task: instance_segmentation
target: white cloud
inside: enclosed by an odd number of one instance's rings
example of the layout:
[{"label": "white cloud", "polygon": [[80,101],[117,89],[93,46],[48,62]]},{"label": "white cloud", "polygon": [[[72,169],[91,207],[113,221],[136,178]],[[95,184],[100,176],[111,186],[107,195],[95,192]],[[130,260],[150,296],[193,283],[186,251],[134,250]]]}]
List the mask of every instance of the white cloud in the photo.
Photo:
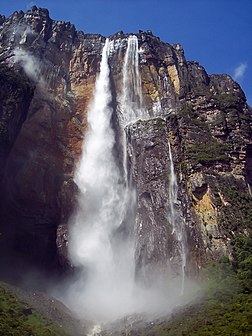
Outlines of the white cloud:
[{"label": "white cloud", "polygon": [[26,9],[28,10],[32,8],[30,7],[37,5],[32,1],[30,2],[26,5]]},{"label": "white cloud", "polygon": [[244,76],[245,72],[247,68],[247,64],[245,63],[241,63],[240,65],[235,68],[234,73],[234,79],[237,80],[242,79]]}]

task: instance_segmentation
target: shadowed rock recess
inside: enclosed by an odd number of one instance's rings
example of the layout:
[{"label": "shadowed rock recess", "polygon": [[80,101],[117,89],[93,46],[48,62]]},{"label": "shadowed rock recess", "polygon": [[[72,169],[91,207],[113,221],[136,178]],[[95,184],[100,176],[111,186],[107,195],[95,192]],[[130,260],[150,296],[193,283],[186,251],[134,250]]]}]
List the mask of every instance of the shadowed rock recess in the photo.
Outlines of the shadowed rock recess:
[{"label": "shadowed rock recess", "polygon": [[[138,32],[138,50],[142,92],[142,107],[148,116],[147,120],[136,120],[125,127],[127,146],[127,166],[130,183],[136,188],[136,202],[134,231],[136,242],[135,258],[136,262],[136,274],[140,277],[147,272],[154,272],[155,267],[165,268],[168,260],[173,273],[180,272],[181,256],[176,251],[179,239],[174,239],[174,228],[169,217],[170,179],[173,162],[177,183],[177,193],[175,205],[179,219],[183,222],[184,256],[185,274],[190,277],[197,277],[199,270],[209,260],[216,260],[223,256],[232,257],[232,240],[238,233],[247,234],[251,233],[252,143],[252,114],[241,87],[228,75],[208,75],[203,67],[196,62],[186,60],[181,45],[164,43],[150,32]],[[8,18],[0,16],[0,183],[1,189],[0,212],[0,244],[2,277],[10,276],[19,281],[26,268],[57,275],[68,272],[72,267],[68,257],[68,224],[77,204],[78,189],[73,179],[76,166],[81,155],[83,139],[87,130],[87,114],[100,64],[105,38],[97,34],[86,34],[79,31],[69,22],[55,21],[50,18],[48,11],[34,6],[27,12],[16,12]],[[113,113],[111,122],[116,135],[115,155],[119,166],[123,170],[122,135],[117,108],[122,89],[122,66],[130,34],[120,32],[109,37],[109,62]]]}]

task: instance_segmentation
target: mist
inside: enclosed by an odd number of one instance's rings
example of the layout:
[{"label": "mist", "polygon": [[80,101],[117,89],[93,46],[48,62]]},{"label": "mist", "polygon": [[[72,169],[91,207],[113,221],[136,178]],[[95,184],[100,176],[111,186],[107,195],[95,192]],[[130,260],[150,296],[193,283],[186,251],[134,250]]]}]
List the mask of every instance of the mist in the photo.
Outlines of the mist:
[{"label": "mist", "polygon": [[44,80],[41,74],[42,72],[42,66],[40,62],[32,55],[28,53],[28,52],[21,48],[16,48],[14,51],[14,62],[20,64],[24,70],[25,74],[32,80],[37,83],[44,85]]}]

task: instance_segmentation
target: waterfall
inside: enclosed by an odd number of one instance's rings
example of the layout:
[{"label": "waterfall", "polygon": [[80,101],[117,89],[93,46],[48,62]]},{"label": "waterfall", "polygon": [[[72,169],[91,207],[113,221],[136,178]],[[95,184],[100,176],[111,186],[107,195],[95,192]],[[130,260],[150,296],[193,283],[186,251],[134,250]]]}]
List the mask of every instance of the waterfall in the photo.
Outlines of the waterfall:
[{"label": "waterfall", "polygon": [[[133,35],[128,37],[128,42],[123,66],[122,92],[120,101],[121,103],[121,118],[122,126],[127,127],[127,125],[132,123],[139,119],[150,119],[150,117],[144,109],[142,102],[143,101],[142,96],[141,77],[139,71],[139,56],[138,37]],[[179,257],[181,266],[181,293],[183,293],[184,289],[185,266],[186,260],[184,236],[183,228],[184,226],[184,221],[178,208],[178,200],[177,196],[178,192],[178,186],[174,166],[170,142],[168,142],[170,165],[170,172],[169,176],[170,178],[168,194],[169,192],[169,209],[168,213],[169,221],[172,226],[172,234],[176,243],[176,248],[174,252]],[[125,133],[123,136],[124,158],[125,175],[128,176],[127,167],[127,161],[126,148],[127,146]]]},{"label": "waterfall", "polygon": [[121,99],[121,112],[120,116],[123,127],[124,126],[137,120],[142,119],[147,117],[146,113],[143,109],[142,102],[142,94],[141,77],[139,73],[139,55],[138,40],[137,36],[133,35],[129,36],[123,66],[122,90]]},{"label": "waterfall", "polygon": [[247,183],[249,194],[252,195],[251,185],[248,183]]},{"label": "waterfall", "polygon": [[181,267],[181,279],[182,277],[181,286],[181,295],[184,291],[185,269],[186,261],[186,256],[184,236],[183,230],[184,226],[184,220],[179,211],[178,206],[179,205],[178,198],[178,187],[177,180],[175,172],[172,152],[170,143],[168,140],[169,158],[170,162],[169,185],[169,211],[168,215],[169,221],[172,226],[172,235],[174,235],[177,244],[174,253],[178,255],[180,259]]},{"label": "waterfall", "polygon": [[107,39],[103,49],[100,67],[100,73],[96,81],[93,102],[88,112],[89,129],[84,142],[83,153],[76,173],[75,180],[80,190],[79,205],[71,233],[70,252],[72,262],[82,270],[82,275],[76,283],[71,295],[75,297],[74,304],[76,310],[85,311],[86,317],[98,317],[102,319],[113,314],[120,315],[120,310],[127,313],[127,307],[134,275],[133,249],[127,239],[116,238],[116,232],[123,222],[125,216],[127,204],[127,194],[125,187],[124,178],[121,174],[114,157],[113,152],[115,141],[115,135],[111,125],[112,110],[111,105],[112,98],[110,85],[108,60],[109,54],[109,42]]},{"label": "waterfall", "polygon": [[[115,156],[115,134],[112,124],[113,111],[109,64],[110,46],[108,38],[103,48],[99,74],[96,80],[93,101],[88,111],[88,130],[83,145],[82,155],[75,176],[75,181],[79,188],[78,209],[74,217],[70,234],[69,248],[72,264],[80,270],[76,280],[71,286],[68,292],[67,304],[82,317],[86,319],[96,320],[98,323],[123,317],[131,313],[155,312],[173,307],[177,299],[174,293],[169,293],[169,302],[164,288],[160,289],[157,283],[147,288],[141,284],[135,282],[135,262],[134,258],[135,242],[132,233],[135,221],[134,212],[136,204],[135,191],[130,182],[127,167],[127,147],[125,130],[130,124],[139,119],[148,117],[142,106],[142,100],[141,77],[139,71],[138,40],[136,36],[129,36],[123,65],[121,94],[119,98],[118,113],[122,136],[123,164],[124,169],[120,169],[121,164]],[[171,164],[169,196],[170,204],[170,221],[173,227],[173,232],[178,243],[178,251],[182,259],[184,255],[182,225],[176,220],[177,186],[171,151],[169,143],[170,159]]]},{"label": "waterfall", "polygon": [[[123,165],[126,179],[126,183],[128,183],[129,177],[128,178],[127,159],[127,145],[125,129],[128,125],[140,119],[144,119],[148,118],[147,112],[143,109],[142,102],[142,88],[141,77],[139,71],[139,55],[138,38],[134,35],[130,35],[128,38],[127,45],[122,70],[122,81],[121,94],[119,99],[120,105],[118,112],[120,123],[122,130],[123,158]],[[132,193],[132,189],[128,194]]]}]

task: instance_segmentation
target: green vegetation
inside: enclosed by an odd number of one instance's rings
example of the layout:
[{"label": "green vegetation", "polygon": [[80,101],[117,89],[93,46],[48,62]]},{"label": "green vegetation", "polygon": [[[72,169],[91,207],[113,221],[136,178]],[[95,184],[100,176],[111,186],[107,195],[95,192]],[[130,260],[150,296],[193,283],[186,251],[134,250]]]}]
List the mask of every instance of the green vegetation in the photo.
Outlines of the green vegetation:
[{"label": "green vegetation", "polygon": [[[216,122],[209,124],[200,117],[199,113],[195,112],[189,104],[188,104],[179,112],[179,116],[184,119],[184,123],[190,128],[190,136],[192,140],[193,140],[191,144],[186,146],[185,151],[185,155],[184,159],[189,162],[191,166],[195,168],[199,165],[210,166],[217,162],[228,163],[229,159],[228,155],[229,145],[218,142],[211,134],[210,128],[217,124],[223,123],[225,119],[224,114],[220,116]],[[182,171],[186,171],[186,167],[184,167]]]},{"label": "green vegetation", "polygon": [[185,107],[178,112],[178,116],[182,117],[187,125],[194,126],[201,128],[205,130],[209,131],[209,128],[206,122],[201,119],[199,113],[198,113],[192,109],[191,105],[187,103]]},{"label": "green vegetation", "polygon": [[33,309],[20,301],[6,288],[4,284],[0,284],[0,335],[7,336],[67,336],[67,334],[58,326],[49,321],[44,318]]},{"label": "green vegetation", "polygon": [[[145,336],[157,335],[162,336],[229,336],[247,336],[252,335],[252,295],[244,290],[243,282],[244,271],[251,281],[251,275],[248,260],[246,255],[252,255],[252,245],[243,242],[249,238],[240,236],[236,244],[239,245],[237,256],[240,260],[235,267],[225,258],[217,264],[210,265],[205,272],[205,275],[209,280],[206,285],[204,297],[197,303],[189,305],[175,313],[170,321],[163,321],[154,325],[138,335]],[[246,271],[242,267],[246,263]],[[240,270],[243,275],[240,277]]]},{"label": "green vegetation", "polygon": [[197,118],[198,116],[198,114],[194,111],[193,110],[191,106],[187,103],[185,107],[178,112],[178,116],[190,118]]},{"label": "green vegetation", "polygon": [[210,93],[209,86],[203,84],[203,83],[199,86],[196,86],[192,88],[192,90],[194,93],[194,94],[198,95],[205,96],[209,97],[210,95]]},{"label": "green vegetation", "polygon": [[252,236],[239,235],[234,238],[233,242],[234,250],[234,269],[236,270],[238,278],[240,282],[241,287],[244,293],[252,293]]},{"label": "green vegetation", "polygon": [[240,124],[241,134],[244,135],[251,135],[252,133],[251,125],[252,123],[252,113],[251,115],[245,114],[240,114],[239,117],[240,117],[241,125]]},{"label": "green vegetation", "polygon": [[[227,177],[216,175],[215,181],[210,182],[211,188],[215,195],[216,205],[218,206],[220,215],[219,216],[220,225],[229,231],[240,232],[245,229],[249,229],[252,230],[252,196],[243,190],[244,186],[237,178],[236,180],[233,176]],[[219,192],[225,197],[226,205],[224,205],[220,197]]]},{"label": "green vegetation", "polygon": [[233,93],[228,94],[226,93],[220,93],[214,96],[214,97],[217,104],[219,108],[224,109],[231,108],[229,107],[237,106],[238,103],[239,105],[240,98],[239,96]]},{"label": "green vegetation", "polygon": [[203,143],[192,145],[188,148],[188,158],[193,165],[202,164],[208,165],[213,163],[217,161],[228,162],[229,160],[228,156],[227,155],[228,147],[226,144],[222,144],[213,139],[205,143]]},{"label": "green vegetation", "polygon": [[225,115],[222,111],[222,114],[218,116],[219,117],[210,123],[210,127],[212,127],[226,123],[225,122]]},{"label": "green vegetation", "polygon": [[202,300],[202,303],[191,307],[182,314],[177,316],[169,323],[157,327],[149,333],[145,333],[141,335],[177,336],[217,336],[215,335],[224,336],[247,336],[251,335],[252,329],[251,323],[252,315],[252,297],[244,294],[240,294],[235,296],[231,299],[224,301],[209,299]]},{"label": "green vegetation", "polygon": [[162,130],[166,125],[165,120],[161,118],[157,118],[155,119],[156,127],[160,130]]}]

